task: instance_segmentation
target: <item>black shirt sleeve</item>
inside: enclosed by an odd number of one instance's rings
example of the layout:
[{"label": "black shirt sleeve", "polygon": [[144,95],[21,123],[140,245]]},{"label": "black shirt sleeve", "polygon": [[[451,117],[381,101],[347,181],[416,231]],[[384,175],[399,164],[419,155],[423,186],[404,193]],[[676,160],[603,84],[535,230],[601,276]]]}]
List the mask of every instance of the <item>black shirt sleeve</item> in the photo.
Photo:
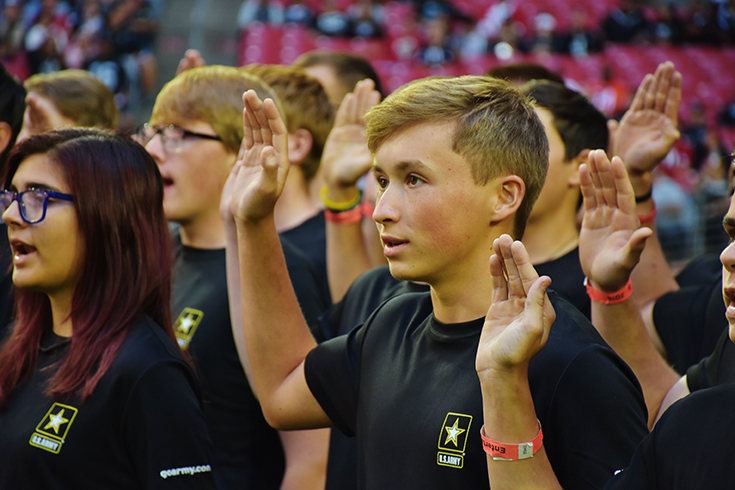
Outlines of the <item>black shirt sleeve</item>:
[{"label": "black shirt sleeve", "polygon": [[659,335],[666,349],[668,361],[679,373],[683,373],[705,356],[709,355],[715,347],[723,330],[727,328],[724,304],[721,291],[721,280],[718,278],[707,283],[688,287],[665,294],[656,301],[653,311],[653,320]]},{"label": "black shirt sleeve", "polygon": [[192,374],[181,361],[164,361],[154,365],[141,376],[127,400],[123,420],[129,453],[134,459],[132,463],[141,483],[141,488],[152,489],[215,489],[211,465],[212,448],[203,412],[194,408],[200,405],[193,387]]}]

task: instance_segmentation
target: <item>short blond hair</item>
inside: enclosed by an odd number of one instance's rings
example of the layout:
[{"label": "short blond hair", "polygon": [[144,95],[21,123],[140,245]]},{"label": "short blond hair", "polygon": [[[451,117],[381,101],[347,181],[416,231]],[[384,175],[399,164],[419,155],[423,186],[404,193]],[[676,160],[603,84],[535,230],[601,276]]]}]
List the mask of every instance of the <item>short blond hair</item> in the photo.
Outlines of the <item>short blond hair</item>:
[{"label": "short blond hair", "polygon": [[242,94],[248,90],[254,90],[261,99],[272,98],[283,115],[280,101],[274,90],[258,77],[233,67],[213,65],[195,68],[181,73],[165,85],[157,97],[153,109],[151,119],[152,124],[173,120],[181,118],[206,122],[210,125],[229,151],[238,153],[243,136],[243,109]]},{"label": "short blond hair", "polygon": [[327,95],[319,81],[309,75],[301,68],[292,66],[251,64],[241,68],[245,71],[260,77],[273,88],[282,101],[287,120],[286,127],[291,134],[299,129],[306,129],[312,136],[313,141],[311,150],[300,167],[306,181],[309,182],[317,174],[325,142],[334,124],[334,112]]},{"label": "short blond hair", "polygon": [[65,117],[75,122],[78,127],[95,127],[103,129],[117,129],[119,116],[112,91],[103,83],[93,75],[87,71],[75,69],[69,69],[56,72],[32,75],[23,84],[27,92],[33,92],[51,100],[54,104]]},{"label": "short blond hair", "polygon": [[548,141],[542,124],[535,112],[531,101],[518,90],[504,81],[484,76],[432,77],[411,82],[392,94],[366,114],[368,145],[373,154],[386,142],[408,129],[423,123],[456,122],[452,139],[452,150],[469,162],[475,184],[484,185],[492,179],[507,175],[516,175],[524,181],[526,189],[524,198],[515,215],[513,229],[514,238],[520,239],[525,229],[527,219],[544,183],[548,165]]}]

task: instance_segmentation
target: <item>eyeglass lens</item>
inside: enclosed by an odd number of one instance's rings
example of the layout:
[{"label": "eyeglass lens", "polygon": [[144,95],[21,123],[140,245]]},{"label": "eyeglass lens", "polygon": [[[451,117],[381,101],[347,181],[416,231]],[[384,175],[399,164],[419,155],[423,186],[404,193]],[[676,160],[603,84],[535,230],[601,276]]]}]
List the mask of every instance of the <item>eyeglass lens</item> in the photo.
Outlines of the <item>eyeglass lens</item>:
[{"label": "eyeglass lens", "polygon": [[35,222],[41,219],[44,213],[44,206],[47,196],[45,192],[41,190],[31,189],[18,194],[8,191],[3,192],[0,201],[0,210],[2,214],[11,206],[13,201],[16,200],[16,194],[19,198],[21,215],[28,222]]}]

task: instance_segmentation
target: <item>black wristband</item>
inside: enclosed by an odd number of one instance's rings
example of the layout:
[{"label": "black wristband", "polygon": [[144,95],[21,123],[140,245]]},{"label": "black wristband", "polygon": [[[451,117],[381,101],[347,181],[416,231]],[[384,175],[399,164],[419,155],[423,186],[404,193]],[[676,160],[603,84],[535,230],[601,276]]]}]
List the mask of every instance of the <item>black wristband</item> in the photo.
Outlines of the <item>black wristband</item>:
[{"label": "black wristband", "polygon": [[641,196],[635,196],[635,202],[637,203],[641,203],[646,201],[652,198],[652,188],[649,192]]}]

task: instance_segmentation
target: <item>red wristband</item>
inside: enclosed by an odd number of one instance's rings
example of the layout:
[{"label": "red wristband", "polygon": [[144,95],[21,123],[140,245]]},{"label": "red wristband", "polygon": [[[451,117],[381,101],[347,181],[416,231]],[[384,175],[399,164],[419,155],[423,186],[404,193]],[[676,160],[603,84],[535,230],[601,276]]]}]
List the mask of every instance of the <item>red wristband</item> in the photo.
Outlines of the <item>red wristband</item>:
[{"label": "red wristband", "polygon": [[652,211],[648,214],[644,215],[638,215],[639,219],[641,225],[646,224],[654,222],[656,216],[657,210],[654,203],[654,207]]},{"label": "red wristband", "polygon": [[360,206],[361,206],[363,216],[365,216],[371,218],[375,210],[375,205],[372,203],[368,201],[363,200]]},{"label": "red wristband", "polygon": [[357,223],[362,220],[363,213],[360,207],[355,207],[346,211],[334,212],[327,209],[324,210],[325,220],[329,222],[341,225],[349,225]]},{"label": "red wristband", "polygon": [[481,427],[480,432],[484,451],[495,460],[506,461],[514,461],[531,458],[542,446],[543,438],[543,434],[540,422],[537,418],[539,429],[537,434],[533,440],[528,442],[517,444],[511,444],[494,441],[486,437],[484,433],[484,425]]},{"label": "red wristband", "polygon": [[603,292],[592,287],[585,276],[584,284],[589,298],[599,303],[607,305],[613,305],[625,301],[632,295],[633,289],[632,283],[630,279],[622,289],[614,292]]}]

